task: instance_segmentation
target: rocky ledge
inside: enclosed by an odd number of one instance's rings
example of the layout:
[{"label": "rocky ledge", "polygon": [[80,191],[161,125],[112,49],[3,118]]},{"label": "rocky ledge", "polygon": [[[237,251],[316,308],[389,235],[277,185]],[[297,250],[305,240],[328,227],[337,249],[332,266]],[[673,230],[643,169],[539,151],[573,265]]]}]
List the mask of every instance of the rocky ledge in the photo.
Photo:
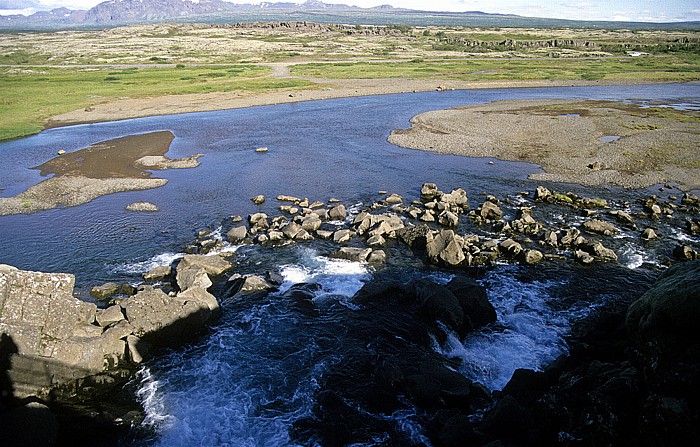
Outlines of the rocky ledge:
[{"label": "rocky ledge", "polygon": [[[45,404],[53,406],[91,392],[99,386],[125,382],[138,364],[158,348],[177,345],[192,339],[220,315],[219,302],[207,290],[212,284],[211,279],[233,265],[221,256],[186,256],[178,265],[175,288],[169,294],[154,286],[143,285],[129,298],[112,300],[108,307],[98,308],[96,304],[78,300],[73,296],[74,276],[69,274],[23,271],[10,266],[0,265],[0,383],[2,395],[0,401],[0,436],[11,445],[48,445],[55,440],[55,430],[36,434],[14,430],[26,417],[19,417],[23,412],[36,413],[36,405],[42,406],[39,413],[54,421]],[[27,402],[35,406],[28,409]]]}]

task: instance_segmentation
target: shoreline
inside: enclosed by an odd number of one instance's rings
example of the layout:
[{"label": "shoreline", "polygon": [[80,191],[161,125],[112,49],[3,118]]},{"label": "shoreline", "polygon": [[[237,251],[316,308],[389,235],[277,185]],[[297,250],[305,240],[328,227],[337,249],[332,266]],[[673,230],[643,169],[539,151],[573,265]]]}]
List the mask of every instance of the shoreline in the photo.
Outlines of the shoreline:
[{"label": "shoreline", "polygon": [[487,81],[477,82],[403,79],[397,78],[375,79],[311,79],[319,88],[296,90],[284,90],[257,95],[253,92],[233,91],[163,96],[151,98],[131,98],[97,104],[87,109],[79,109],[50,117],[44,122],[44,130],[66,126],[124,120],[144,117],[215,111],[320,100],[367,96],[447,90],[467,90],[525,88],[600,86],[661,84],[665,82],[595,81],[566,80],[500,81]]}]

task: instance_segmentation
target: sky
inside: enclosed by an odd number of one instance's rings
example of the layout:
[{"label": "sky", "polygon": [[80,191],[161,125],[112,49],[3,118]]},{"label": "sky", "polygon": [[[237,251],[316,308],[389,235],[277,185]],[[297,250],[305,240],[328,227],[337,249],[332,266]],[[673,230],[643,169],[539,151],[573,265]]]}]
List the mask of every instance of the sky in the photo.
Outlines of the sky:
[{"label": "sky", "polygon": [[[688,21],[700,21],[700,0],[550,0],[546,2],[539,0],[432,0],[428,1],[410,0],[322,0],[326,3],[340,3],[365,7],[370,7],[386,4],[398,7],[420,10],[443,11],[478,11],[490,13],[513,14],[524,16],[584,20],[661,22]],[[15,13],[29,14],[38,10],[47,10],[63,6],[73,9],[88,9],[103,0],[0,0],[0,14]],[[260,0],[228,0],[234,3],[260,3]],[[302,2],[305,0],[266,0],[271,2],[282,1]]]}]

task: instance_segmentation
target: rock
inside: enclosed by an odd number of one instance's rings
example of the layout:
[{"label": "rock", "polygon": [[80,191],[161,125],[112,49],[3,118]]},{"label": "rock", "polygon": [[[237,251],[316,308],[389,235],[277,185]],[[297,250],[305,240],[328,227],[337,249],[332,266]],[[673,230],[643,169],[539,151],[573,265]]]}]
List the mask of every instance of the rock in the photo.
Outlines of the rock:
[{"label": "rock", "polygon": [[367,259],[368,262],[372,264],[382,264],[386,262],[386,258],[387,256],[384,250],[373,250],[369,257]]},{"label": "rock", "polygon": [[432,183],[424,183],[421,188],[420,193],[420,199],[424,202],[428,202],[433,200],[440,195],[439,191],[436,184]]},{"label": "rock", "polygon": [[603,234],[601,235],[611,236],[617,234],[618,232],[617,228],[613,225],[607,222],[599,220],[593,220],[584,222],[583,229],[590,233]]},{"label": "rock", "polygon": [[466,206],[468,202],[468,198],[466,193],[463,189],[459,188],[451,191],[450,193],[440,196],[440,201],[444,203],[449,204],[452,209],[456,211]]},{"label": "rock", "polygon": [[542,252],[537,250],[531,249],[529,250],[525,250],[522,254],[522,259],[524,263],[530,265],[538,263],[542,260],[544,256]]},{"label": "rock", "polygon": [[288,224],[281,228],[281,231],[287,239],[294,239],[301,230],[302,232],[302,226],[296,223],[293,222]]},{"label": "rock", "polygon": [[609,262],[616,262],[618,259],[618,257],[612,249],[606,248],[601,242],[595,241],[594,241],[579,245],[581,249],[591,255],[592,255],[602,261]]},{"label": "rock", "polygon": [[150,344],[143,341],[140,338],[133,335],[128,335],[126,339],[129,356],[130,361],[136,364],[140,364],[146,359],[148,358],[148,355],[151,348]]},{"label": "rock", "polygon": [[377,235],[370,237],[367,241],[367,245],[371,246],[369,247],[381,246],[385,245],[386,241],[381,235]]},{"label": "rock", "polygon": [[267,153],[269,151],[268,147],[260,147],[255,149],[255,152],[260,153]]},{"label": "rock", "polygon": [[347,213],[344,205],[340,204],[330,209],[329,214],[329,218],[332,220],[341,221],[346,219],[347,215]]},{"label": "rock", "polygon": [[264,229],[269,228],[269,224],[267,220],[268,216],[264,213],[255,213],[248,216],[248,222],[251,228],[255,227]]},{"label": "rock", "polygon": [[681,200],[681,203],[685,205],[695,206],[696,205],[700,205],[700,197],[697,196],[691,193],[685,193]]},{"label": "rock", "polygon": [[246,238],[248,234],[247,228],[243,225],[237,226],[232,228],[226,233],[226,237],[229,242],[234,243],[238,243]]},{"label": "rock", "polygon": [[[625,324],[632,341],[636,361],[650,387],[657,395],[683,397],[689,402],[697,402],[700,397],[700,359],[698,355],[698,347],[700,343],[697,327],[700,320],[700,261],[692,261],[676,265],[661,273],[652,287],[628,308]],[[692,421],[684,427],[698,427]],[[680,430],[676,436],[684,432]]]},{"label": "rock", "polygon": [[319,229],[322,223],[321,219],[316,213],[311,213],[303,219],[301,224],[302,228],[308,232],[313,232]]},{"label": "rock", "polygon": [[640,238],[646,241],[648,241],[659,238],[655,231],[651,228],[647,228],[641,233]]},{"label": "rock", "polygon": [[38,402],[30,402],[6,412],[0,413],[0,435],[3,445],[10,447],[19,447],[50,446],[57,445],[57,441],[59,430],[59,424],[57,418],[46,405]]},{"label": "rock", "polygon": [[295,203],[297,203],[301,201],[302,200],[298,198],[293,196],[285,195],[279,195],[275,198],[279,201]]},{"label": "rock", "polygon": [[516,257],[520,254],[522,250],[522,245],[510,238],[499,243],[499,248],[502,252],[508,256],[512,257]]},{"label": "rock", "polygon": [[403,197],[395,193],[390,195],[385,199],[385,202],[389,205],[394,205],[403,203]]},{"label": "rock", "polygon": [[125,209],[132,212],[155,212],[160,211],[159,207],[152,203],[148,202],[136,202],[127,205]]},{"label": "rock", "polygon": [[[196,299],[190,299],[170,297],[158,289],[147,289],[141,291],[127,301],[124,308],[127,320],[133,328],[133,334],[149,342],[159,345],[179,343],[191,337],[193,333],[201,329],[205,321],[210,317],[211,313],[208,305],[204,305]],[[204,289],[196,288],[191,288],[192,291],[204,291]]]},{"label": "rock", "polygon": [[502,219],[503,214],[500,208],[494,203],[490,201],[485,201],[479,208],[478,213],[483,219],[495,221]]},{"label": "rock", "polygon": [[679,245],[674,248],[673,254],[676,258],[682,261],[691,261],[696,259],[700,259],[700,254],[695,250],[691,247],[687,245]]},{"label": "rock", "polygon": [[614,210],[607,213],[614,216],[615,216],[618,222],[625,224],[633,224],[634,220],[632,216],[627,213],[623,211],[618,210]]},{"label": "rock", "polygon": [[330,255],[332,258],[343,259],[356,262],[365,262],[373,250],[370,248],[343,247]]},{"label": "rock", "polygon": [[199,309],[207,309],[211,312],[208,314],[198,310],[202,323],[206,323],[208,320],[219,317],[221,313],[220,306],[217,299],[203,288],[196,288],[192,287],[183,292],[177,293],[177,298],[185,301],[186,306],[190,304],[193,300],[198,305]]},{"label": "rock", "polygon": [[438,221],[441,225],[449,227],[456,227],[459,222],[459,217],[455,214],[449,211],[444,211],[438,216]]},{"label": "rock", "polygon": [[343,230],[339,230],[333,233],[333,241],[336,243],[342,243],[346,242],[350,240],[352,236],[352,232],[350,230],[344,229]]},{"label": "rock", "polygon": [[421,217],[420,220],[424,222],[435,222],[435,216],[433,212],[427,209]]},{"label": "rock", "polygon": [[212,286],[211,280],[205,269],[196,267],[188,267],[186,268],[178,268],[176,274],[176,281],[180,290],[184,291],[190,288],[198,288],[207,289]]},{"label": "rock", "polygon": [[690,234],[695,236],[700,235],[700,219],[688,219],[686,222],[686,231]]},{"label": "rock", "polygon": [[116,323],[125,319],[121,306],[117,305],[113,305],[103,309],[98,309],[96,313],[96,320],[99,326],[103,327],[103,328],[115,323]]},{"label": "rock", "polygon": [[233,264],[219,255],[185,255],[180,261],[177,266],[177,269],[184,269],[192,267],[204,269],[210,276],[218,276],[233,267]]},{"label": "rock", "polygon": [[333,231],[327,230],[317,230],[316,233],[317,236],[322,239],[330,239],[333,237],[334,233]]},{"label": "rock", "polygon": [[574,255],[575,259],[583,264],[590,264],[594,262],[594,258],[588,252],[581,250],[575,250]]},{"label": "rock", "polygon": [[100,300],[105,300],[110,298],[120,292],[121,288],[119,284],[113,282],[109,282],[98,286],[94,286],[89,293],[96,298]]},{"label": "rock", "polygon": [[700,316],[700,260],[674,266],[661,274],[651,289],[629,307],[626,319],[626,325],[629,332],[640,342],[646,342],[654,340],[665,343],[690,343],[699,340],[697,326]]},{"label": "rock", "polygon": [[251,200],[254,204],[259,205],[263,204],[264,203],[266,199],[264,195],[257,195],[253,197],[252,196]]},{"label": "rock", "polygon": [[463,276],[456,276],[445,286],[457,299],[465,317],[469,319],[469,328],[473,330],[494,322],[497,320],[497,314],[495,309],[488,299],[487,292],[485,287],[470,279]]},{"label": "rock", "polygon": [[427,242],[427,237],[430,232],[430,228],[425,224],[417,226],[409,226],[396,231],[398,239],[407,244],[409,247],[419,249],[424,249]]},{"label": "rock", "polygon": [[168,277],[172,274],[172,268],[168,265],[160,266],[155,267],[142,275],[145,281],[159,281],[164,279]]},{"label": "rock", "polygon": [[551,191],[546,188],[541,186],[537,186],[535,191],[534,198],[537,201],[545,201],[552,195]]},{"label": "rock", "polygon": [[426,249],[428,258],[432,263],[439,264],[444,264],[450,266],[456,266],[463,262],[466,258],[463,252],[461,242],[458,236],[451,230],[442,230],[436,235],[429,233],[426,238]]},{"label": "rock", "polygon": [[[248,293],[252,292],[276,290],[276,286],[259,276],[255,275],[248,275],[242,276],[237,274],[228,279],[228,286],[229,290],[235,290],[234,294],[239,292],[244,292]],[[278,284],[282,284],[284,278],[280,276],[277,280]]]},{"label": "rock", "polygon": [[471,323],[465,328],[464,319],[464,313],[457,298],[448,288],[430,281],[420,281],[416,283],[416,298],[420,308],[420,312],[429,319],[435,319],[443,323],[449,328],[453,330],[461,336],[465,335],[468,330],[471,330]]}]

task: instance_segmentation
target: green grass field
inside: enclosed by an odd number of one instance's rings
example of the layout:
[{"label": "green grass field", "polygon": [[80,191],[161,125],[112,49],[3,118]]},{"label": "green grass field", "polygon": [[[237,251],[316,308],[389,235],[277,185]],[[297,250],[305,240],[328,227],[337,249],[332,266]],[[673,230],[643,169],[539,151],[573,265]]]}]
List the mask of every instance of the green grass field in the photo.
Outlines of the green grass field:
[{"label": "green grass field", "polygon": [[569,59],[563,58],[541,59],[480,59],[453,61],[425,61],[397,62],[321,63],[297,65],[292,68],[292,75],[343,79],[362,78],[395,78],[438,79],[470,81],[511,80],[619,80],[659,82],[684,82],[700,80],[700,56],[650,56],[634,58],[630,57],[618,58],[583,58]]},{"label": "green grass field", "polygon": [[103,102],[124,98],[140,98],[182,94],[232,91],[265,91],[300,88],[310,85],[308,81],[297,79],[279,79],[263,77],[271,72],[269,68],[252,65],[234,65],[228,66],[158,67],[140,69],[132,68],[120,70],[97,68],[84,69],[72,68],[57,68],[9,69],[0,75],[0,141],[33,134],[42,130],[46,119],[55,115]]}]

